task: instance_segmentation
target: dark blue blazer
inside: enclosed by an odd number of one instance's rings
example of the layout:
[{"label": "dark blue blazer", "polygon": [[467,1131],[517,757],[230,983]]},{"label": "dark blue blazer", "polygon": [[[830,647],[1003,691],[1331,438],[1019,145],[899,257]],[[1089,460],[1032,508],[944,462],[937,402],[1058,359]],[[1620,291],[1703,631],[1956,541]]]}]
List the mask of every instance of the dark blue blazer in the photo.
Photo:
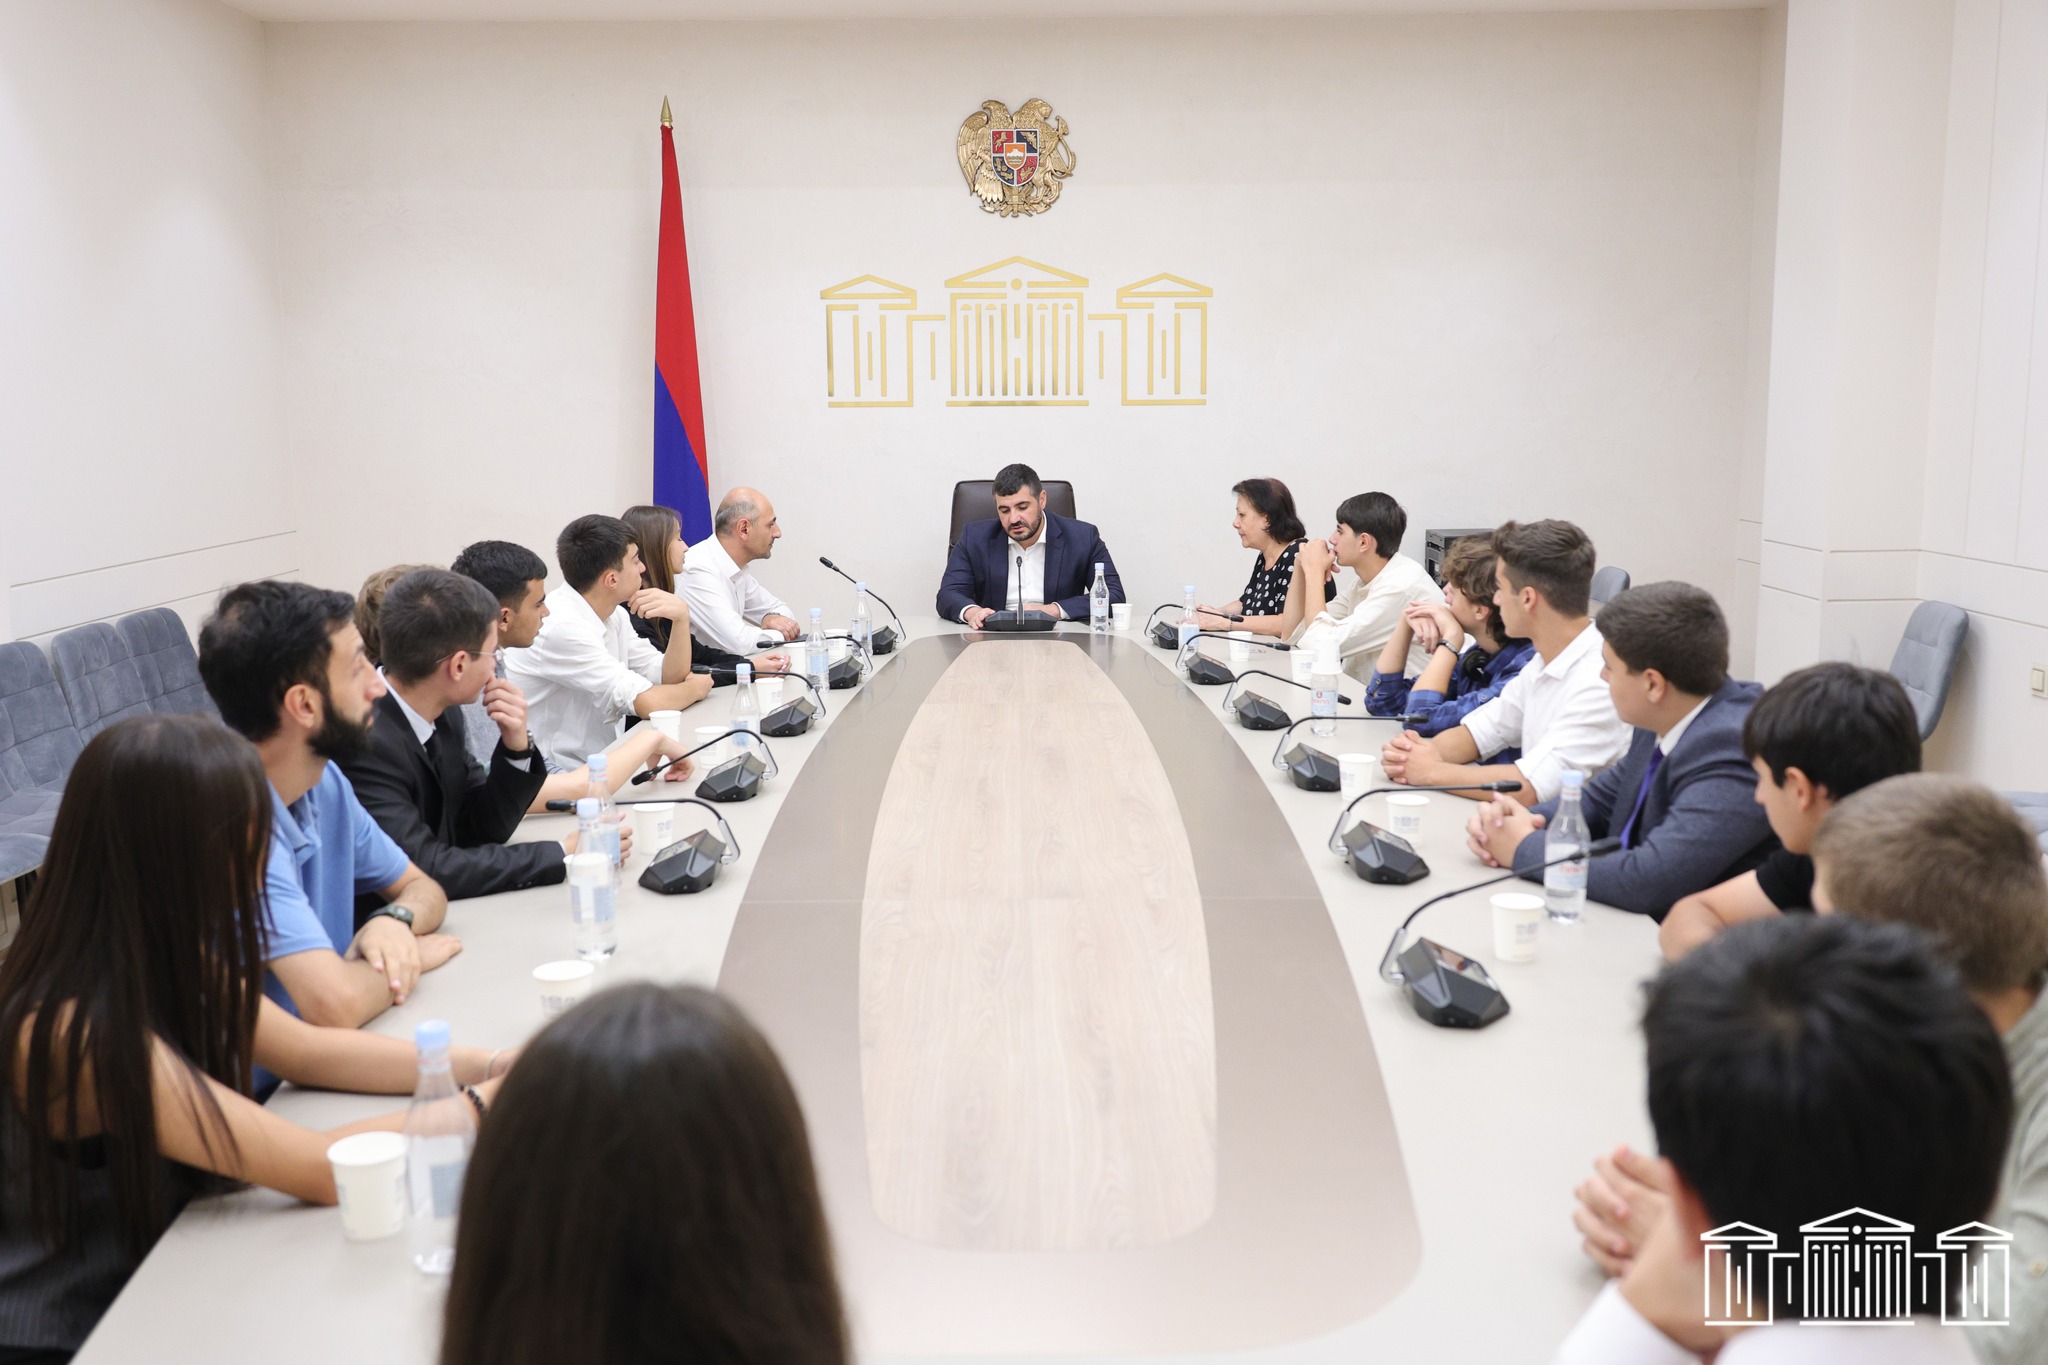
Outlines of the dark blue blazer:
[{"label": "dark blue blazer", "polygon": [[[1756,774],[1742,752],[1742,722],[1762,690],[1758,683],[1729,680],[1711,697],[1658,770],[1645,797],[1631,847],[1589,862],[1588,897],[1611,906],[1661,919],[1676,901],[1749,871],[1778,846],[1762,808],[1755,801]],[[1582,790],[1582,807],[1593,839],[1621,834],[1633,808],[1658,737],[1652,731],[1637,728],[1623,760],[1589,779]],[[1514,853],[1514,869],[1533,880],[1540,880],[1546,839],[1541,830],[1523,840]],[[1533,808],[1548,820],[1555,817],[1555,799]]]},{"label": "dark blue blazer", "polygon": [[[1015,605],[1005,600],[1016,550],[996,519],[968,522],[953,549],[937,596],[937,610],[944,619],[958,621],[964,608],[976,605],[996,609]],[[1044,533],[1046,545],[1045,602],[1058,604],[1066,618],[1086,622],[1089,615],[1088,595],[1096,562],[1104,563],[1112,604],[1126,601],[1117,569],[1095,525],[1046,512]]]}]

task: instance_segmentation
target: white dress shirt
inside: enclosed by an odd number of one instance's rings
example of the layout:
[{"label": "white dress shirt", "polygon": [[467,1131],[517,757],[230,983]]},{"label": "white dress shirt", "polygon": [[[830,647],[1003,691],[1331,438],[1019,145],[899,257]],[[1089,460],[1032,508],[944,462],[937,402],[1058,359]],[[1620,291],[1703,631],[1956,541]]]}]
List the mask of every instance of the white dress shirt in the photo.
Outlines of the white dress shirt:
[{"label": "white dress shirt", "polygon": [[762,646],[764,633],[780,644],[779,632],[764,632],[759,623],[769,615],[778,614],[795,619],[788,605],[767,591],[751,573],[738,566],[716,535],[688,548],[676,590],[689,606],[692,634],[709,645],[733,654],[751,654]]},{"label": "white dress shirt", "polygon": [[1633,731],[1617,714],[1603,676],[1602,640],[1596,627],[1590,624],[1553,659],[1533,658],[1503,689],[1499,696],[1468,714],[1463,723],[1483,760],[1513,745],[1523,750],[1517,766],[1535,791],[1517,795],[1526,805],[1551,800],[1560,793],[1564,771],[1577,770],[1588,776],[1618,761],[1627,751]]},{"label": "white dress shirt", "polygon": [[1685,733],[1712,699],[1708,697],[1703,699],[1657,740],[1657,747],[1660,752],[1668,757],[1674,751]]},{"label": "white dress shirt", "polygon": [[[1444,604],[1443,594],[1420,563],[1396,553],[1369,582],[1356,580],[1297,631],[1292,642],[1297,649],[1310,651],[1311,659],[1326,643],[1335,642],[1343,670],[1361,682],[1369,682],[1374,665],[1411,603]],[[1416,643],[1409,650],[1405,671],[1410,675],[1418,674],[1426,664],[1429,652]]]},{"label": "white dress shirt", "polygon": [[[1990,1326],[1970,1329],[1944,1326],[1932,1319],[1918,1317],[1902,1325],[1804,1325],[1795,1319],[1736,1332],[1716,1357],[1716,1365],[1975,1365],[1969,1332],[1993,1334],[2010,1329]],[[1671,1340],[1644,1319],[1610,1281],[1560,1346],[1552,1365],[1698,1365],[1699,1357]]]},{"label": "white dress shirt", "polygon": [[506,650],[506,672],[527,698],[529,729],[545,752],[571,763],[584,763],[591,753],[602,751],[617,737],[619,721],[631,711],[638,695],[663,679],[663,656],[636,634],[623,604],[602,620],[582,595],[564,583],[546,594],[548,613],[531,648]]},{"label": "white dress shirt", "polygon": [[[1031,547],[1020,550],[1012,540],[1005,545],[1006,585],[1001,610],[1013,611],[1033,603],[1044,603],[1047,535],[1042,525],[1039,536]],[[974,604],[962,608],[958,618],[964,625],[967,612]],[[1021,588],[1018,561],[1021,556]],[[1052,614],[1060,614],[1055,607]]]}]

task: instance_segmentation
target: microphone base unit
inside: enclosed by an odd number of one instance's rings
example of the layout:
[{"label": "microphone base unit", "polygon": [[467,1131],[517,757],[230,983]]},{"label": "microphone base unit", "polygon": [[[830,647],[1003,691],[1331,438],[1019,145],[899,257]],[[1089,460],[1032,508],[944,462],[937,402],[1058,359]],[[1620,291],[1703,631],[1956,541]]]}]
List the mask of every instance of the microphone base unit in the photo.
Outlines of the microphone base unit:
[{"label": "microphone base unit", "polygon": [[1190,657],[1188,669],[1188,681],[1194,684],[1208,686],[1228,684],[1236,680],[1236,675],[1226,666],[1212,659],[1197,654]]},{"label": "microphone base unit", "polygon": [[1303,743],[1288,751],[1284,758],[1291,779],[1296,787],[1310,792],[1338,792],[1341,788],[1339,764],[1335,758]]},{"label": "microphone base unit", "polygon": [[1429,875],[1431,869],[1408,841],[1368,822],[1361,822],[1345,831],[1342,840],[1346,850],[1346,860],[1356,876],[1370,883],[1389,885],[1410,884]]},{"label": "microphone base unit", "polygon": [[1269,699],[1252,693],[1242,693],[1236,701],[1237,722],[1244,728],[1256,731],[1273,731],[1282,730],[1292,723],[1292,717],[1285,709]]},{"label": "microphone base unit", "polygon": [[1036,633],[1053,631],[1057,624],[1056,619],[1043,613],[1002,610],[986,618],[979,629],[984,632],[997,633]]},{"label": "microphone base unit", "polygon": [[1417,1015],[1433,1025],[1446,1028],[1479,1029],[1498,1021],[1509,1012],[1509,1005],[1497,984],[1478,961],[1426,938],[1418,940],[1397,958],[1406,981],[1403,987]]},{"label": "microphone base unit", "polygon": [[669,845],[658,852],[638,880],[642,887],[665,895],[698,893],[708,888],[716,880],[727,846],[707,829]]},{"label": "microphone base unit", "polygon": [[709,772],[696,790],[696,795],[708,801],[723,803],[745,801],[759,795],[765,782],[767,767],[761,758],[750,753],[727,761]]},{"label": "microphone base unit", "polygon": [[1150,631],[1150,638],[1157,648],[1177,650],[1180,646],[1178,625],[1162,622],[1154,625]]},{"label": "microphone base unit", "polygon": [[861,659],[857,656],[851,656],[829,667],[827,676],[828,690],[846,690],[857,686],[861,680],[862,672]]},{"label": "microphone base unit", "polygon": [[764,735],[780,738],[792,737],[808,731],[818,710],[817,706],[806,696],[778,707],[761,717],[761,730]]},{"label": "microphone base unit", "polygon": [[898,641],[895,629],[886,626],[870,635],[869,648],[874,655],[881,656],[892,653]]}]

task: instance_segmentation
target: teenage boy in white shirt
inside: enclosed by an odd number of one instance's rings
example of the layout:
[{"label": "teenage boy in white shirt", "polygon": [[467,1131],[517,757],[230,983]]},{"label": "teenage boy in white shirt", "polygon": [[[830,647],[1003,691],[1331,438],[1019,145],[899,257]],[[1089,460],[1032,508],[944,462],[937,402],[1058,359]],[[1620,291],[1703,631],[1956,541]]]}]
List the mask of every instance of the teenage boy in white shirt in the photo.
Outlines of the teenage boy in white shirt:
[{"label": "teenage boy in white shirt", "polygon": [[[1310,587],[1303,600],[1319,601],[1320,587],[1338,566],[1353,569],[1355,581],[1298,629],[1291,643],[1314,659],[1326,647],[1334,644],[1342,669],[1362,683],[1369,682],[1375,662],[1412,604],[1444,605],[1444,595],[1421,564],[1399,552],[1408,519],[1394,498],[1380,491],[1348,497],[1337,509],[1335,530],[1330,540],[1307,539],[1297,553],[1294,572]],[[1408,649],[1407,671],[1419,673],[1430,652],[1417,641]]]}]

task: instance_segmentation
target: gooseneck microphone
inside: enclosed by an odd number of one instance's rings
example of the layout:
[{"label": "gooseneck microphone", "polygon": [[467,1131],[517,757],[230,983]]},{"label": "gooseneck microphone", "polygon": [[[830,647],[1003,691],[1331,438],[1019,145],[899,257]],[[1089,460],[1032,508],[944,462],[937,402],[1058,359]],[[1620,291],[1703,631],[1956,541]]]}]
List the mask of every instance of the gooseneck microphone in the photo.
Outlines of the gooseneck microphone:
[{"label": "gooseneck microphone", "polygon": [[[887,629],[875,633],[870,643],[873,654],[886,655],[892,652],[898,639],[908,642],[908,633],[901,617],[890,604],[871,588],[867,588],[868,593],[888,611],[896,627],[895,636],[885,640]],[[819,561],[823,566],[858,586],[860,582],[825,556],[820,556]]]},{"label": "gooseneck microphone", "polygon": [[[1480,962],[1426,938],[1403,950],[1406,932],[1423,911],[1446,900],[1523,876],[1522,871],[1509,872],[1433,896],[1415,907],[1396,930],[1383,957],[1378,973],[1384,981],[1404,988],[1418,1016],[1438,1027],[1481,1028],[1504,1016],[1510,1010],[1504,995]],[[1594,858],[1613,853],[1622,846],[1619,837],[1607,837],[1575,851],[1548,860],[1529,871],[1539,871],[1581,858]]]},{"label": "gooseneck microphone", "polygon": [[699,830],[657,850],[638,880],[640,885],[659,894],[693,894],[707,889],[715,880],[720,867],[737,861],[741,854],[737,839],[724,815],[709,802],[693,797],[679,797],[676,803],[697,805],[710,812],[718,826],[718,836],[707,830]]},{"label": "gooseneck microphone", "polygon": [[759,742],[761,750],[768,760],[766,775],[773,778],[779,769],[765,740],[744,727],[735,726],[723,733],[695,746],[681,754],[669,759],[654,767],[635,774],[631,780],[633,785],[641,785],[653,780],[675,763],[701,751],[713,747],[734,735],[744,735]]},{"label": "gooseneck microphone", "polygon": [[1340,839],[1345,820],[1359,803],[1373,796],[1393,793],[1466,792],[1512,793],[1523,789],[1525,784],[1516,780],[1503,780],[1485,783],[1423,786],[1389,785],[1374,787],[1360,793],[1344,807],[1332,829],[1328,844],[1332,851],[1341,854],[1346,851]]},{"label": "gooseneck microphone", "polygon": [[1214,630],[1198,630],[1190,633],[1180,645],[1176,660],[1176,669],[1185,666],[1189,682],[1205,685],[1234,683],[1237,675],[1220,662],[1196,652],[1190,660],[1189,655],[1195,648],[1195,641],[1202,638],[1221,638],[1258,647],[1290,652],[1294,646],[1283,642],[1247,641],[1232,633]]},{"label": "gooseneck microphone", "polygon": [[982,623],[981,630],[996,632],[1042,632],[1054,630],[1056,619],[1043,613],[1024,611],[1023,556],[1020,552],[1014,560],[1016,588],[1016,606],[1014,610],[1006,608],[993,614]]},{"label": "gooseneck microphone", "polygon": [[1374,795],[1415,792],[1509,792],[1521,790],[1523,783],[1513,780],[1475,784],[1408,787],[1397,785],[1377,786],[1359,794],[1341,812],[1331,831],[1328,846],[1348,863],[1356,876],[1366,882],[1387,885],[1410,884],[1431,874],[1429,866],[1408,840],[1363,819],[1348,829],[1344,825],[1351,811],[1362,801]]},{"label": "gooseneck microphone", "polygon": [[[1294,731],[1304,725],[1312,724],[1319,719],[1342,723],[1374,722],[1389,723],[1406,723],[1411,717],[1391,717],[1367,715],[1352,715],[1331,717],[1305,717],[1292,721],[1286,728],[1277,744],[1272,759],[1273,767],[1286,768],[1294,759],[1282,753]],[[1334,786],[1326,790],[1337,790]]]}]

